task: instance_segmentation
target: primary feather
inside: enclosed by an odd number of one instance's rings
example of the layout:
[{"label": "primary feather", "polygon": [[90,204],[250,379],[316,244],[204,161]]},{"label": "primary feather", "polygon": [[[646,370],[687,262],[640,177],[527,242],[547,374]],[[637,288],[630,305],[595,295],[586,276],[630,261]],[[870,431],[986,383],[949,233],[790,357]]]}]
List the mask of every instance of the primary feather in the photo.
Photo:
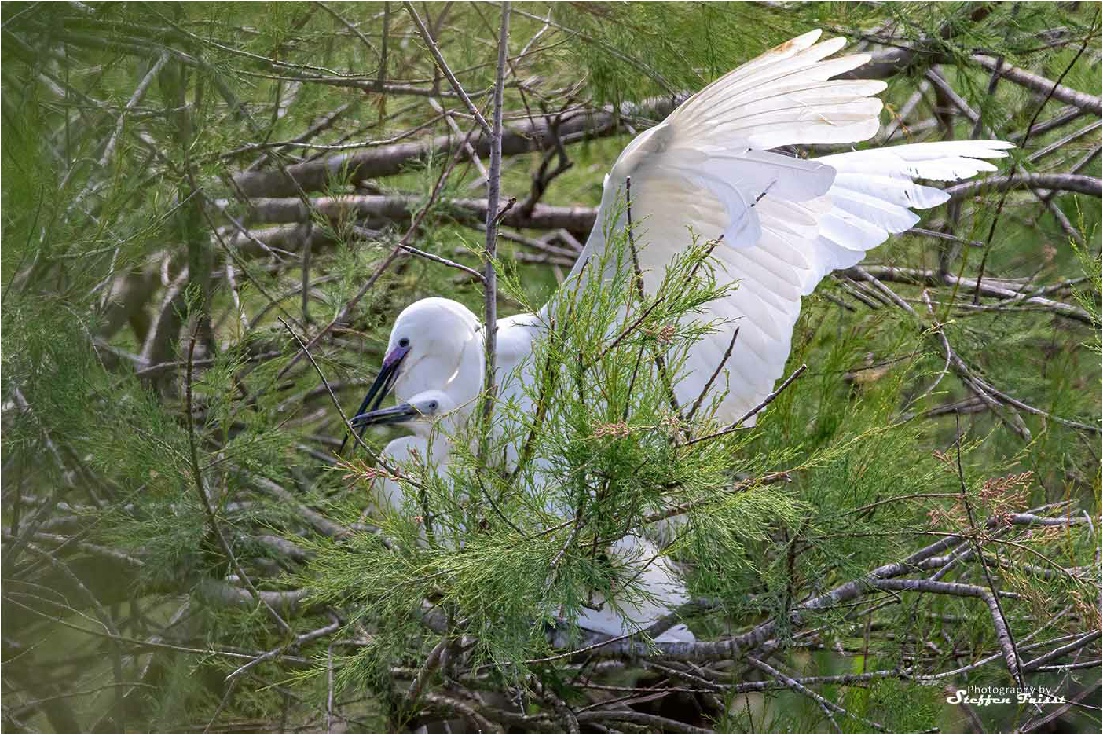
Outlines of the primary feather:
[{"label": "primary feather", "polygon": [[1004,157],[1009,144],[999,141],[962,141],[907,145],[804,159],[784,156],[769,149],[791,145],[860,143],[878,131],[883,82],[835,78],[869,61],[862,54],[826,59],[845,45],[841,37],[817,43],[819,30],[789,41],[726,75],[689,99],[660,124],[636,138],[619,157],[606,182],[599,220],[572,274],[587,278],[581,264],[605,247],[601,218],[614,210],[630,178],[631,206],[646,291],[655,293],[667,264],[697,236],[706,240],[724,236],[714,255],[721,269],[717,276],[739,283],[728,297],[711,303],[699,319],[716,321],[723,326],[692,348],[676,393],[682,404],[694,401],[722,361],[735,329],[739,329],[736,345],[720,370],[728,388],[715,417],[732,423],[763,400],[783,373],[802,299],[832,270],[853,266],[891,235],[908,230],[920,219],[912,210],[934,207],[948,199],[943,191],[916,183],[916,179],[953,181],[996,169],[984,159]]}]

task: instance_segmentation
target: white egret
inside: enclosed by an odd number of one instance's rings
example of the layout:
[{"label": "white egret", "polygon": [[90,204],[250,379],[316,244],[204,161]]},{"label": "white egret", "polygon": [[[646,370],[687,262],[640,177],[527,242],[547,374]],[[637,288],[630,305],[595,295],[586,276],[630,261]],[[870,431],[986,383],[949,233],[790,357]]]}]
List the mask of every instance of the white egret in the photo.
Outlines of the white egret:
[{"label": "white egret", "polygon": [[[571,274],[577,278],[593,277],[581,266],[605,248],[604,225],[631,179],[631,203],[645,290],[653,294],[671,260],[693,242],[694,234],[724,240],[713,252],[724,277],[739,284],[728,296],[710,303],[701,321],[724,320],[739,328],[738,346],[728,357],[712,390],[727,390],[715,418],[732,423],[767,396],[783,372],[801,302],[830,271],[858,264],[866,252],[920,220],[912,209],[928,209],[948,200],[943,190],[914,183],[916,179],[955,181],[997,169],[985,160],[1006,157],[1007,142],[970,140],[913,144],[802,159],[769,152],[781,146],[858,143],[878,131],[883,81],[836,78],[868,62],[865,53],[827,59],[845,45],[843,37],[816,43],[820,30],[788,41],[740,67],[686,100],[663,122],[636,137],[620,155],[606,179],[595,226]],[[400,402],[429,387],[448,391],[458,405],[470,402],[482,391],[484,357],[478,317],[457,302],[433,296],[410,305],[394,323],[381,372],[365,398],[361,411],[378,404],[392,386]],[[500,376],[509,375],[530,356],[533,343],[546,327],[547,306],[539,313],[499,319],[496,364]],[[731,336],[717,331],[692,347],[675,394],[683,404],[698,397],[726,351]]]},{"label": "white egret", "polygon": [[[399,424],[414,431],[413,435],[400,437],[389,442],[381,453],[381,457],[389,466],[400,467],[408,466],[411,460],[431,466],[438,472],[443,472],[447,466],[452,446],[452,439],[466,420],[470,409],[456,404],[447,392],[433,389],[421,392],[413,396],[409,401],[390,407],[360,414],[351,419],[350,423],[362,432],[367,426]],[[386,477],[377,483],[376,493],[382,507],[398,512],[403,506],[404,494],[399,481]]]},{"label": "white egret", "polygon": [[[614,557],[620,586],[632,591],[613,596],[612,603],[599,594],[582,612],[576,621],[579,627],[601,634],[617,637],[644,629],[689,600],[684,585],[672,562],[658,551],[649,541],[629,535],[612,544],[608,551]],[[371,425],[400,425],[410,428],[415,434],[391,440],[381,455],[392,465],[408,466],[410,459],[420,462],[440,473],[447,469],[453,439],[469,416],[471,406],[457,406],[446,391],[428,390],[415,395],[408,402],[358,415],[351,420],[354,427],[361,428]],[[376,491],[381,504],[391,511],[400,511],[406,496],[399,482],[388,477],[378,482]],[[661,633],[655,640],[662,642],[690,642],[695,638],[685,625],[678,624]]]},{"label": "white egret", "polygon": [[[581,279],[608,276],[582,267],[605,250],[605,221],[619,211],[615,228],[625,227],[624,201],[627,181],[645,293],[654,294],[669,263],[698,237],[723,239],[713,253],[720,279],[739,283],[730,294],[709,304],[699,320],[725,322],[740,330],[736,349],[727,354],[731,332],[710,334],[691,347],[674,394],[683,406],[696,399],[723,360],[714,390],[723,394],[714,418],[732,424],[765,398],[783,372],[802,301],[830,271],[858,264],[866,252],[920,220],[913,211],[945,203],[949,195],[915,180],[955,181],[997,169],[985,159],[1003,158],[1011,144],[1000,141],[960,141],[913,144],[804,159],[771,152],[785,146],[859,143],[878,132],[883,81],[838,78],[869,61],[868,55],[858,54],[828,59],[846,44],[841,37],[817,43],[821,31],[810,32],[766,52],[693,95],[658,125],[636,137],[622,152],[605,180],[597,221],[565,287],[576,287]],[[394,324],[381,370],[360,410],[377,407],[392,387],[399,402],[429,388],[444,391],[456,405],[469,405],[482,393],[485,359],[479,319],[459,303],[436,297],[415,302],[401,313]],[[585,620],[615,634],[645,626],[685,598],[668,560],[654,553],[648,541],[629,535],[609,549],[618,558],[649,556],[662,561],[645,567],[657,589],[669,583],[652,609],[624,610],[625,618],[586,613]],[[497,321],[497,375],[520,375],[503,393],[522,402],[534,342],[545,332],[555,297],[539,314],[524,314]]]},{"label": "white egret", "polygon": [[480,342],[481,331],[477,317],[465,306],[449,299],[430,297],[416,302],[398,315],[404,327],[399,333],[392,332],[386,355],[378,375],[365,396],[352,422],[362,435],[364,428],[373,422],[358,419],[372,409],[377,409],[387,394],[393,390],[399,401],[412,403],[415,396],[431,390],[447,391],[455,385],[464,387],[460,390],[451,389],[451,393],[466,396],[466,400],[451,400],[452,408],[466,405],[477,395],[482,378],[484,361],[479,355],[471,355],[470,344]]}]

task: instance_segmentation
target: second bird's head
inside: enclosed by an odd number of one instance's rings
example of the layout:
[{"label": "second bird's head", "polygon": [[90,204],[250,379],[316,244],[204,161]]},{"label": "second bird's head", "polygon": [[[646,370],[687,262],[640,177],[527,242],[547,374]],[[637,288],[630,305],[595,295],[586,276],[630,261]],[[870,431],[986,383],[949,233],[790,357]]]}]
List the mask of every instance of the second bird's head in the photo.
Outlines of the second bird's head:
[{"label": "second bird's head", "polygon": [[389,407],[366,412],[351,418],[351,424],[359,430],[369,426],[390,425],[409,425],[414,428],[431,427],[457,409],[455,403],[448,394],[440,390],[429,390],[417,394],[408,401]]}]

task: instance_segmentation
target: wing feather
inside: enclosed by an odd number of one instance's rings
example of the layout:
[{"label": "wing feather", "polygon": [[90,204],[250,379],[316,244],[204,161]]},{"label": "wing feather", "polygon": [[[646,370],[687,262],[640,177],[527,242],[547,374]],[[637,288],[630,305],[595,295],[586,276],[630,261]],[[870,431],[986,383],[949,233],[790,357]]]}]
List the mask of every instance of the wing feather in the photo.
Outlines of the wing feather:
[{"label": "wing feather", "polygon": [[[725,235],[715,254],[721,274],[739,285],[728,297],[709,304],[702,318],[717,324],[717,330],[692,348],[677,394],[683,405],[694,402],[727,350],[734,329],[740,334],[723,368],[720,389],[727,389],[716,418],[731,423],[763,400],[784,370],[802,300],[830,270],[856,265],[867,251],[919,221],[913,210],[937,206],[948,198],[942,191],[916,180],[953,181],[996,169],[985,159],[1004,158],[1009,144],[999,141],[961,141],[915,144],[806,159],[788,157],[769,151],[778,146],[860,142],[877,133],[884,82],[836,78],[868,61],[864,54],[827,59],[845,45],[843,38],[818,42],[818,30],[789,41],[722,77],[685,102],[660,125],[638,136],[623,152],[607,178],[601,212],[614,211],[627,178],[631,177],[632,206],[646,290],[656,291],[668,263],[697,236],[709,239]],[[604,247],[603,222],[594,229],[574,273],[595,250]]]},{"label": "wing feather", "polygon": [[[670,559],[662,555],[650,541],[636,536],[626,536],[613,544],[608,550],[624,570],[624,578],[632,581],[630,594],[625,594],[610,600],[599,599],[597,608],[583,607],[577,621],[578,627],[611,636],[621,636],[643,630],[689,600],[681,575]],[[680,624],[671,628],[655,639],[660,642],[693,642],[695,638],[685,625]]]}]

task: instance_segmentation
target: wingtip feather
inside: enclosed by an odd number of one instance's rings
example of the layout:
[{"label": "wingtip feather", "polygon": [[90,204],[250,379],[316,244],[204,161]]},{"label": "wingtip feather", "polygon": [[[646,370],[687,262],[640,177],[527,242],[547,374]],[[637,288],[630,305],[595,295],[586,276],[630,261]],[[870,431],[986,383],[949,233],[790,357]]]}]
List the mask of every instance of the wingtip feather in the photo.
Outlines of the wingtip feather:
[{"label": "wingtip feather", "polygon": [[788,40],[772,48],[758,58],[774,55],[790,55],[804,50],[815,44],[822,34],[822,29],[814,29],[794,38]]}]

